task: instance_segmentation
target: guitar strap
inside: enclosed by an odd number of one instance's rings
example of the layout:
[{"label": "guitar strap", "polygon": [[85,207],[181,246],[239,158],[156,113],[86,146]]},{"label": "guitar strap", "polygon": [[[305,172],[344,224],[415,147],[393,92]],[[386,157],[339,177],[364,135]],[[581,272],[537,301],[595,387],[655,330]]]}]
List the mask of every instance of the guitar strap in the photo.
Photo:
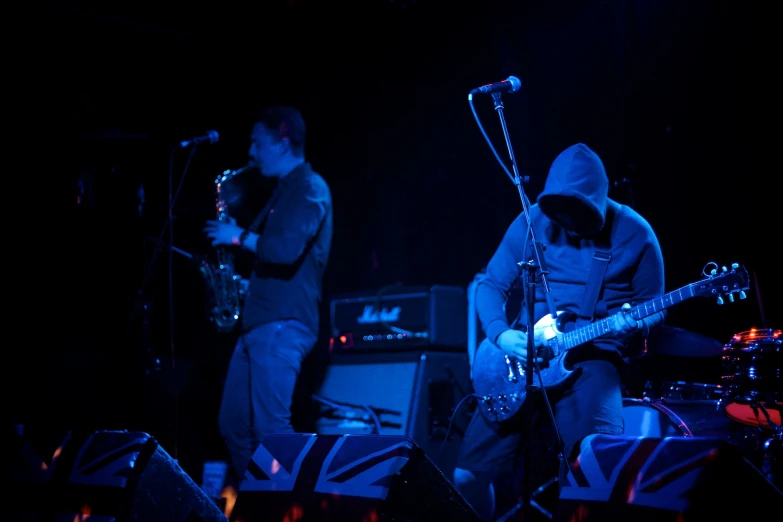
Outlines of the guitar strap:
[{"label": "guitar strap", "polygon": [[[578,314],[579,320],[589,323],[593,321],[594,317],[595,309],[600,293],[607,266],[611,259],[611,254],[610,250],[596,247],[592,257],[593,261],[587,281],[583,297]],[[611,200],[607,206],[606,218],[611,220],[611,224],[609,230],[609,239],[608,243],[603,243],[607,240],[605,235],[599,246],[609,247],[615,228],[617,209]]]},{"label": "guitar strap", "polygon": [[593,318],[603,280],[608,264],[611,259],[611,253],[606,250],[596,249],[593,254],[593,261],[578,314],[580,319],[587,322],[591,322]]}]

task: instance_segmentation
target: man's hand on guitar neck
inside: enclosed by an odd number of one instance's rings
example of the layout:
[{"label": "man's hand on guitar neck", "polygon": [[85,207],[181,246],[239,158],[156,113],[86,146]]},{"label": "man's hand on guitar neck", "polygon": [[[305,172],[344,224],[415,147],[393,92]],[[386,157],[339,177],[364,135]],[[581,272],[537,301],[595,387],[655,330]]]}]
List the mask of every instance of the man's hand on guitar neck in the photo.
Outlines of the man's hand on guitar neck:
[{"label": "man's hand on guitar neck", "polygon": [[611,329],[610,336],[619,339],[624,339],[636,333],[642,326],[641,322],[635,320],[629,312],[632,308],[630,304],[627,303],[622,306],[621,311],[613,315],[609,322]]},{"label": "man's hand on guitar neck", "polygon": [[[528,340],[527,333],[513,329],[508,329],[498,336],[496,344],[505,354],[521,361],[523,365],[527,365],[527,346]],[[543,345],[537,344],[534,349],[540,348]],[[539,363],[543,362],[543,358],[538,358]],[[534,343],[540,340],[535,336]]]}]

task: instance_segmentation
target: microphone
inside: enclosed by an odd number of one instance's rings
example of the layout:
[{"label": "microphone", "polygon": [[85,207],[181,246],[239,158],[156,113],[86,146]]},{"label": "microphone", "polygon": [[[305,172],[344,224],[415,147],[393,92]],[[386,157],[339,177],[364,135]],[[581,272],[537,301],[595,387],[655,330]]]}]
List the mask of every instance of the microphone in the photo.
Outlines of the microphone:
[{"label": "microphone", "polygon": [[198,145],[204,143],[216,143],[219,139],[219,135],[217,131],[213,130],[208,130],[206,135],[197,137],[189,140],[181,141],[179,146],[182,148],[186,148],[193,145]]},{"label": "microphone", "polygon": [[510,76],[505,80],[485,85],[476,88],[470,91],[470,94],[489,94],[499,92],[515,92],[521,89],[522,83],[520,79],[514,76]]}]

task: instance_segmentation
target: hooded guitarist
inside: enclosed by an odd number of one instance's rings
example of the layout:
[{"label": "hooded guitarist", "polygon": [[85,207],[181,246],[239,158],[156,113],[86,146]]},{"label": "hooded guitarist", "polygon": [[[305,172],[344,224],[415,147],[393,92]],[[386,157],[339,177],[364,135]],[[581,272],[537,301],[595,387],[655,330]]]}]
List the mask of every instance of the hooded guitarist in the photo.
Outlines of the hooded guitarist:
[{"label": "hooded guitarist", "polygon": [[[568,385],[547,393],[567,459],[573,461],[592,434],[623,434],[622,396],[620,371],[628,338],[641,330],[645,333],[664,321],[665,311],[657,312],[637,321],[624,311],[633,304],[659,297],[664,293],[664,266],[659,242],[649,223],[633,209],[608,198],[609,183],[602,161],[594,151],[580,142],[561,152],[551,165],[544,189],[529,212],[536,240],[543,245],[548,285],[557,310],[572,318],[572,322],[558,325],[559,329],[575,328],[615,314],[608,333],[568,351],[566,361],[571,368],[578,368]],[[528,433],[526,427],[537,416],[539,422],[550,422],[539,393],[527,399],[511,423],[491,423],[484,415],[474,414],[464,436],[454,475],[454,484],[485,521],[493,520],[495,503],[492,483],[500,472],[511,471]],[[534,340],[537,350],[546,343],[545,335],[537,329],[526,328],[525,298],[518,319],[510,326],[504,307],[512,287],[527,280],[527,272],[518,264],[531,259],[527,220],[522,213],[512,223],[487,266],[486,276],[477,286],[476,307],[487,341],[513,359],[526,364],[527,331],[535,330]],[[552,316],[543,285],[536,284],[535,319]],[[474,379],[489,377],[477,375],[474,367]]]}]

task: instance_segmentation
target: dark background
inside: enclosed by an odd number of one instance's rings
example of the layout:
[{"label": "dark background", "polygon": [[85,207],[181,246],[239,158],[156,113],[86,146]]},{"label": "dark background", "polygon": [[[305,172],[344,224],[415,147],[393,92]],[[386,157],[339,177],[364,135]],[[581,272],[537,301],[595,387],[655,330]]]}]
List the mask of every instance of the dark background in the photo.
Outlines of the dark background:
[{"label": "dark background", "polygon": [[[410,1],[314,2],[291,0],[258,2],[28,2],[10,18],[11,34],[8,112],[20,118],[13,152],[22,160],[9,196],[25,208],[7,224],[23,234],[22,251],[11,250],[14,323],[18,335],[11,348],[12,418],[53,434],[62,429],[143,429],[153,434],[195,476],[201,459],[222,455],[215,433],[216,404],[233,337],[213,333],[202,310],[204,283],[191,260],[175,253],[170,267],[166,250],[152,263],[153,244],[165,222],[170,186],[183,185],[175,207],[174,246],[192,254],[211,255],[200,228],[214,217],[213,181],[221,171],[244,166],[253,111],[267,104],[294,104],[301,109],[309,127],[308,159],[330,184],[334,201],[336,234],[325,280],[325,307],[331,296],[393,284],[466,286],[485,265],[508,225],[521,209],[519,197],[481,135],[466,98],[471,88],[515,75],[522,79],[523,90],[503,96],[509,133],[528,196],[535,200],[556,153],[576,142],[585,142],[603,157],[617,200],[633,205],[656,229],[664,253],[668,291],[698,280],[706,263],[743,263],[754,278],[747,300],[718,307],[712,300],[692,299],[670,310],[669,324],[723,343],[752,327],[782,327],[775,273],[781,221],[772,155],[764,145],[773,98],[767,96],[768,48],[758,25],[764,14],[732,1],[493,1],[464,3],[429,0]],[[239,177],[230,190],[239,224],[247,224],[271,189],[266,182]],[[503,159],[509,158],[490,96],[474,98],[477,116]],[[180,140],[202,135],[212,128],[220,133],[219,143],[200,146],[188,164],[188,150],[172,150]],[[174,343],[169,336],[169,280],[173,284]]]}]

